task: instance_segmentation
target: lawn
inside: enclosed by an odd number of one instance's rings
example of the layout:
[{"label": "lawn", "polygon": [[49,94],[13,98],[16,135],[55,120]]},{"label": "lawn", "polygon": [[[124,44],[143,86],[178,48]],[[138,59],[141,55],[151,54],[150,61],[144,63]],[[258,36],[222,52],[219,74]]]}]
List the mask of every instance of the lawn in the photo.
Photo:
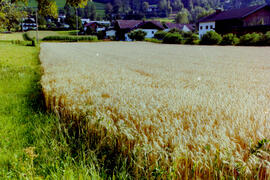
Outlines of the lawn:
[{"label": "lawn", "polygon": [[[0,134],[0,179],[75,179],[92,177],[99,180],[99,174],[92,160],[83,158],[80,146],[76,146],[76,141],[72,141],[72,145],[67,144],[75,137],[65,135],[67,129],[60,123],[58,118],[50,114],[45,112],[43,97],[41,91],[40,81],[41,71],[38,57],[39,49],[35,47],[30,47],[0,42]],[[75,146],[79,149],[77,151],[73,150]]]},{"label": "lawn", "polygon": [[168,45],[139,42],[102,42],[98,43],[68,44],[46,43],[42,44],[40,57],[44,71],[41,82],[47,108],[54,112],[76,131],[86,149],[95,151],[100,163],[113,169],[124,164],[125,170],[137,179],[144,178],[179,179],[231,179],[265,179],[269,178],[270,148],[270,124],[269,120],[270,106],[270,60],[270,47],[233,47]]},{"label": "lawn", "polygon": [[4,41],[19,40],[23,40],[22,33],[20,32],[16,32],[18,33],[0,33],[0,41]]},{"label": "lawn", "polygon": [[[105,13],[105,4],[97,2],[92,2],[95,4],[96,8],[97,15],[101,17],[104,17]],[[58,8],[64,8],[66,1],[67,0],[56,0],[56,5],[57,3]],[[29,0],[28,5],[28,7],[37,7],[37,1],[35,0]]]},{"label": "lawn", "polygon": [[[41,40],[45,37],[50,36],[74,36],[74,33],[76,33],[76,30],[73,30],[69,31],[38,31],[39,40]],[[36,31],[29,31],[27,32],[30,37],[32,38],[36,37]]]}]

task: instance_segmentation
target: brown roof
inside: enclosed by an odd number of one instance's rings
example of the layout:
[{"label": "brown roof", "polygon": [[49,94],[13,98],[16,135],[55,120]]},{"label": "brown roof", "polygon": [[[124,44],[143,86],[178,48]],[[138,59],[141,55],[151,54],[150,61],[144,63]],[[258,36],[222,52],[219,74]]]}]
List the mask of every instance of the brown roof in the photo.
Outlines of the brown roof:
[{"label": "brown roof", "polygon": [[141,23],[134,27],[135,28],[140,28],[144,29],[144,28],[148,29],[146,28],[150,29],[148,28],[153,29],[151,28],[162,30],[164,29],[164,27],[160,21],[142,21]]},{"label": "brown roof", "polygon": [[150,26],[160,30],[164,29],[164,28],[161,22],[159,21],[151,21],[135,20],[118,20],[116,21],[118,24],[120,29],[134,29],[148,27]]},{"label": "brown roof", "polygon": [[245,17],[259,10],[268,6],[269,5],[263,4],[265,5],[258,5],[244,8],[234,9],[226,11],[217,12],[210,15],[206,17],[201,18],[199,21],[200,22],[219,21],[220,20],[237,19],[240,19]]},{"label": "brown roof", "polygon": [[118,20],[116,21],[118,24],[120,29],[131,29],[133,28],[142,22],[141,20]]},{"label": "brown roof", "polygon": [[192,31],[195,29],[193,24],[180,24],[167,22],[165,24],[166,28],[170,29],[174,29],[175,28],[176,29],[183,30],[184,26],[186,26]]}]

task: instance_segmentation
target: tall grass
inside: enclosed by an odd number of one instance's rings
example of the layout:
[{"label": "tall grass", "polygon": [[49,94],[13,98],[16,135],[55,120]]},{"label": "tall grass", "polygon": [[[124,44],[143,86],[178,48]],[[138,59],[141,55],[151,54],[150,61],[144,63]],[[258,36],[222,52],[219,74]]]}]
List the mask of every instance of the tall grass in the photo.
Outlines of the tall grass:
[{"label": "tall grass", "polygon": [[47,108],[62,118],[66,125],[72,127],[72,131],[85,147],[84,152],[96,152],[98,162],[102,164],[113,173],[121,167],[125,167],[127,172],[135,178],[189,179],[194,178],[251,178],[262,179],[269,178],[269,142],[270,134],[269,127],[270,97],[269,48],[188,46],[163,45],[144,43],[114,43],[70,44],[43,44],[40,56],[44,73],[41,82]]}]

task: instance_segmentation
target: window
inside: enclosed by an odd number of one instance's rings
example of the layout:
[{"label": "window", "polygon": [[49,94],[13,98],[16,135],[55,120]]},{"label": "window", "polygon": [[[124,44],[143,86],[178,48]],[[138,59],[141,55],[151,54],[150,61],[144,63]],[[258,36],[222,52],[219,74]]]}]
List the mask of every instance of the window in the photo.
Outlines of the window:
[{"label": "window", "polygon": [[208,29],[208,26],[206,26],[206,29]]},{"label": "window", "polygon": [[203,28],[203,26],[200,26],[201,31]]},{"label": "window", "polygon": [[152,34],[154,34],[154,31],[152,31]]},{"label": "window", "polygon": [[212,26],[211,24],[210,29],[213,29],[213,25]]}]

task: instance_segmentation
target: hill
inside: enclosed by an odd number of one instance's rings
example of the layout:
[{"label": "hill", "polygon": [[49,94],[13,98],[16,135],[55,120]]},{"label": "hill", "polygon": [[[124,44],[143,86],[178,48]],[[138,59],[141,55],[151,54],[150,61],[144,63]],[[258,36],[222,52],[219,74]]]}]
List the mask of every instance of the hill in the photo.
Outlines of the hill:
[{"label": "hill", "polygon": [[[105,4],[100,2],[96,2],[94,1],[91,3],[94,3],[96,7],[97,16],[104,17],[105,11]],[[59,9],[63,8],[65,6],[66,0],[56,0],[56,3]],[[29,0],[28,3],[28,7],[37,7],[37,1],[35,0]]]}]

